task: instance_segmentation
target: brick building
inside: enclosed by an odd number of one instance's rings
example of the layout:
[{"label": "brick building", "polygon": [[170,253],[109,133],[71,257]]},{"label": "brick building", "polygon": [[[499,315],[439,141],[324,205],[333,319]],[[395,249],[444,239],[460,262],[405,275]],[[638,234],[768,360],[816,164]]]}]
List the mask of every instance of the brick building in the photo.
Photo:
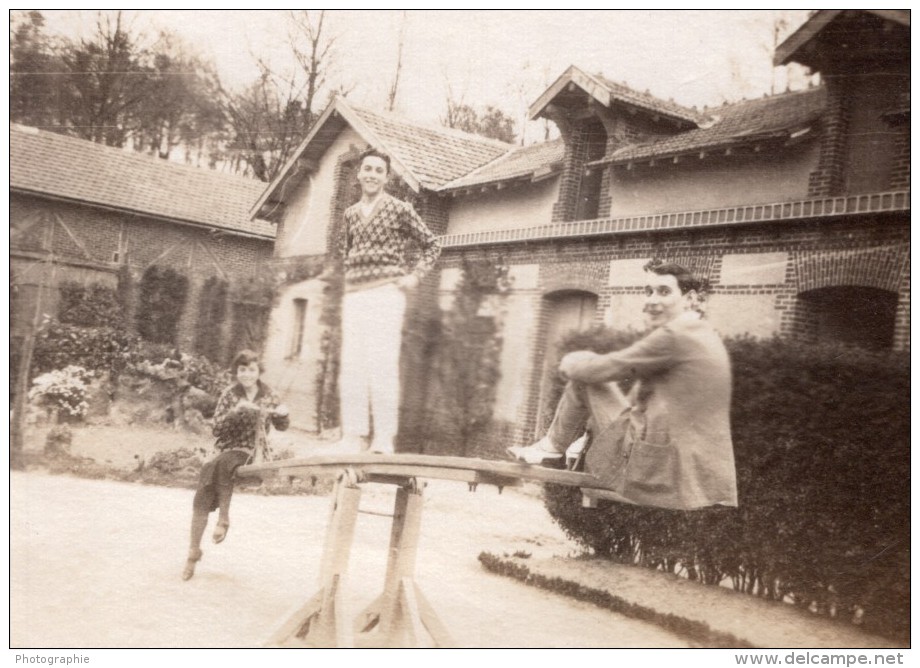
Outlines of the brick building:
[{"label": "brick building", "polygon": [[[268,304],[252,304],[246,285],[260,274],[271,257],[275,230],[268,222],[251,218],[248,211],[266,185],[253,180],[180,165],[83,140],[12,124],[10,131],[10,204],[11,320],[12,352],[39,317],[56,315],[60,286],[65,283],[116,287],[128,274],[136,286],[151,267],[170,268],[187,278],[187,294],[182,304],[175,343],[182,351],[201,349],[200,304],[204,286],[224,285],[226,322],[217,322],[207,332],[209,350],[222,350],[245,341],[251,317],[265,317]],[[145,307],[134,300],[128,307],[133,311]]]},{"label": "brick building", "polygon": [[[643,264],[653,256],[678,261],[707,277],[713,288],[707,315],[724,335],[789,336],[805,340],[835,340],[873,348],[909,349],[909,12],[821,10],[777,48],[776,63],[800,62],[822,73],[822,86],[702,110],[690,109],[571,66],[531,107],[531,117],[552,119],[562,133],[559,140],[520,149],[353,108],[340,99],[331,106],[254,211],[271,212],[280,225],[275,253],[281,258],[320,257],[330,252],[342,209],[357,198],[352,170],[358,150],[370,143],[392,154],[399,190],[412,199],[446,247],[437,274],[416,301],[416,318],[437,305],[449,309],[465,259],[498,265],[510,280],[511,289],[491,297],[481,312],[501,335],[500,378],[494,388],[493,427],[508,441],[529,442],[550,410],[547,382],[555,366],[555,343],[566,331],[600,322],[619,328],[639,327]],[[317,343],[325,326],[308,313],[321,313],[329,296],[316,281],[292,284],[275,309],[270,339],[282,353],[279,363],[299,366],[306,401],[320,369]],[[405,420],[417,419],[433,392],[416,356],[403,399]],[[404,354],[425,346],[425,341],[410,340]]]}]

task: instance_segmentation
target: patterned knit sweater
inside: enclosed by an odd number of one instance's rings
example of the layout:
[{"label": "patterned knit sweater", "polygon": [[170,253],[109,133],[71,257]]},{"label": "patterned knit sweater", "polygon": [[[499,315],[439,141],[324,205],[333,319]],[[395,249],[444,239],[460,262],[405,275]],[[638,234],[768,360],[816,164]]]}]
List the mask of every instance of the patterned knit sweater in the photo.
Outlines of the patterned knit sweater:
[{"label": "patterned knit sweater", "polygon": [[341,245],[347,287],[353,288],[414,274],[420,279],[432,269],[440,254],[440,247],[435,237],[420,218],[411,204],[384,193],[368,217],[363,216],[359,202],[348,208],[344,215],[345,224]]},{"label": "patterned knit sweater", "polygon": [[257,426],[260,419],[264,421],[261,426],[266,434],[271,426],[280,431],[286,430],[289,425],[289,417],[274,416],[271,411],[279,405],[280,401],[270,387],[259,381],[257,393],[253,401],[262,410],[262,415],[255,412],[242,412],[235,410],[238,404],[246,399],[245,389],[237,382],[225,389],[218,400],[213,418],[213,433],[217,440],[215,445],[218,450],[240,449],[253,450],[257,443]]}]

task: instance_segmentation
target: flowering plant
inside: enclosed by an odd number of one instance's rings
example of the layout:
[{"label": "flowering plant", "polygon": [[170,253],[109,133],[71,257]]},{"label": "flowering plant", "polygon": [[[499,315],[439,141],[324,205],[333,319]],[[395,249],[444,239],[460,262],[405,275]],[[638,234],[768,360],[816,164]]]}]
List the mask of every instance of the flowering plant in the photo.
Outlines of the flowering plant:
[{"label": "flowering plant", "polygon": [[33,385],[29,392],[29,399],[46,406],[63,412],[74,417],[83,417],[88,409],[86,398],[87,390],[87,383],[93,376],[92,372],[78,366],[71,365],[64,368],[51,371],[36,377],[33,381]]},{"label": "flowering plant", "polygon": [[227,370],[222,370],[202,356],[190,355],[186,353],[182,353],[177,356],[163,356],[161,361],[156,363],[150,359],[141,359],[130,366],[131,371],[139,375],[151,377],[163,381],[174,382],[181,391],[189,386],[199,388],[212,395],[218,395],[223,388],[233,379]]}]

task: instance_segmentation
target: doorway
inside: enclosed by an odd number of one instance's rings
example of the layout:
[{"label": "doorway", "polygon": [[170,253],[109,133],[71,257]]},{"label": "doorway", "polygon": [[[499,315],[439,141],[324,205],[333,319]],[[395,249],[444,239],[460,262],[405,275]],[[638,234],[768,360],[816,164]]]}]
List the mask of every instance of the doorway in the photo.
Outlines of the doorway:
[{"label": "doorway", "polygon": [[559,346],[565,337],[575,331],[583,331],[595,324],[598,302],[598,295],[589,292],[573,290],[553,293],[545,297],[543,306],[547,315],[545,328],[545,344],[541,374],[536,430],[540,434],[544,433],[553,417],[559,396],[559,387],[557,381],[558,367],[561,357]]}]

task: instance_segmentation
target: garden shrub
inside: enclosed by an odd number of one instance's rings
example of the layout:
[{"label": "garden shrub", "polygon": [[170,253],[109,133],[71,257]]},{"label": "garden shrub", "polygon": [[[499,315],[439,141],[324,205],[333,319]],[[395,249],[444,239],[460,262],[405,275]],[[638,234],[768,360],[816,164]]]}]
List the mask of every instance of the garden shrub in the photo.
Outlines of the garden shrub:
[{"label": "garden shrub", "polygon": [[163,475],[174,475],[181,474],[185,477],[197,477],[203,464],[200,454],[192,449],[183,447],[173,450],[157,452],[147,460],[145,468]]},{"label": "garden shrub", "polygon": [[60,298],[58,309],[57,320],[61,323],[83,327],[99,327],[120,328],[124,325],[122,304],[119,300],[116,289],[98,284],[86,286],[73,282],[65,282],[60,287]]},{"label": "garden shrub", "polygon": [[47,456],[57,456],[61,455],[65,456],[69,456],[73,438],[73,434],[70,428],[66,425],[56,425],[49,430],[46,436],[43,453]]},{"label": "garden shrub", "polygon": [[128,371],[139,376],[145,376],[174,383],[181,388],[190,387],[198,388],[215,397],[228,386],[232,379],[229,370],[203,356],[179,351],[171,346],[140,341],[131,352]]},{"label": "garden shrub", "polygon": [[184,353],[145,343],[139,347],[128,370],[134,383],[141,379],[141,385],[135,389],[146,394],[144,381],[157,383],[162,400],[162,414],[168,422],[180,424],[198,433],[208,433],[209,429],[202,419],[212,417],[220,393],[230,384],[231,376],[229,370],[220,367],[203,356]]},{"label": "garden shrub", "polygon": [[91,372],[105,372],[117,377],[129,362],[137,339],[125,330],[122,306],[115,289],[97,284],[86,286],[72,282],[65,282],[60,287],[60,298],[56,319],[44,322],[37,333],[30,372],[33,377],[73,365],[78,365]]},{"label": "garden shrub", "polygon": [[31,369],[33,376],[75,364],[92,371],[106,371],[116,377],[124,370],[131,360],[132,352],[136,346],[136,337],[121,328],[111,327],[85,327],[52,321],[41,328],[36,337]]},{"label": "garden shrub", "polygon": [[[909,470],[910,452],[909,363],[906,355],[872,353],[835,345],[806,345],[778,339],[765,341],[744,338],[726,341],[733,363],[732,429],[738,477],[739,507],[675,511],[604,502],[599,509],[582,509],[578,490],[548,485],[544,496],[548,510],[568,534],[596,552],[616,560],[677,573],[711,584],[730,580],[736,590],[772,599],[783,600],[832,616],[861,622],[869,630],[902,640],[909,637]],[[616,332],[596,330],[564,341],[565,349],[613,350],[630,338]]]}]

